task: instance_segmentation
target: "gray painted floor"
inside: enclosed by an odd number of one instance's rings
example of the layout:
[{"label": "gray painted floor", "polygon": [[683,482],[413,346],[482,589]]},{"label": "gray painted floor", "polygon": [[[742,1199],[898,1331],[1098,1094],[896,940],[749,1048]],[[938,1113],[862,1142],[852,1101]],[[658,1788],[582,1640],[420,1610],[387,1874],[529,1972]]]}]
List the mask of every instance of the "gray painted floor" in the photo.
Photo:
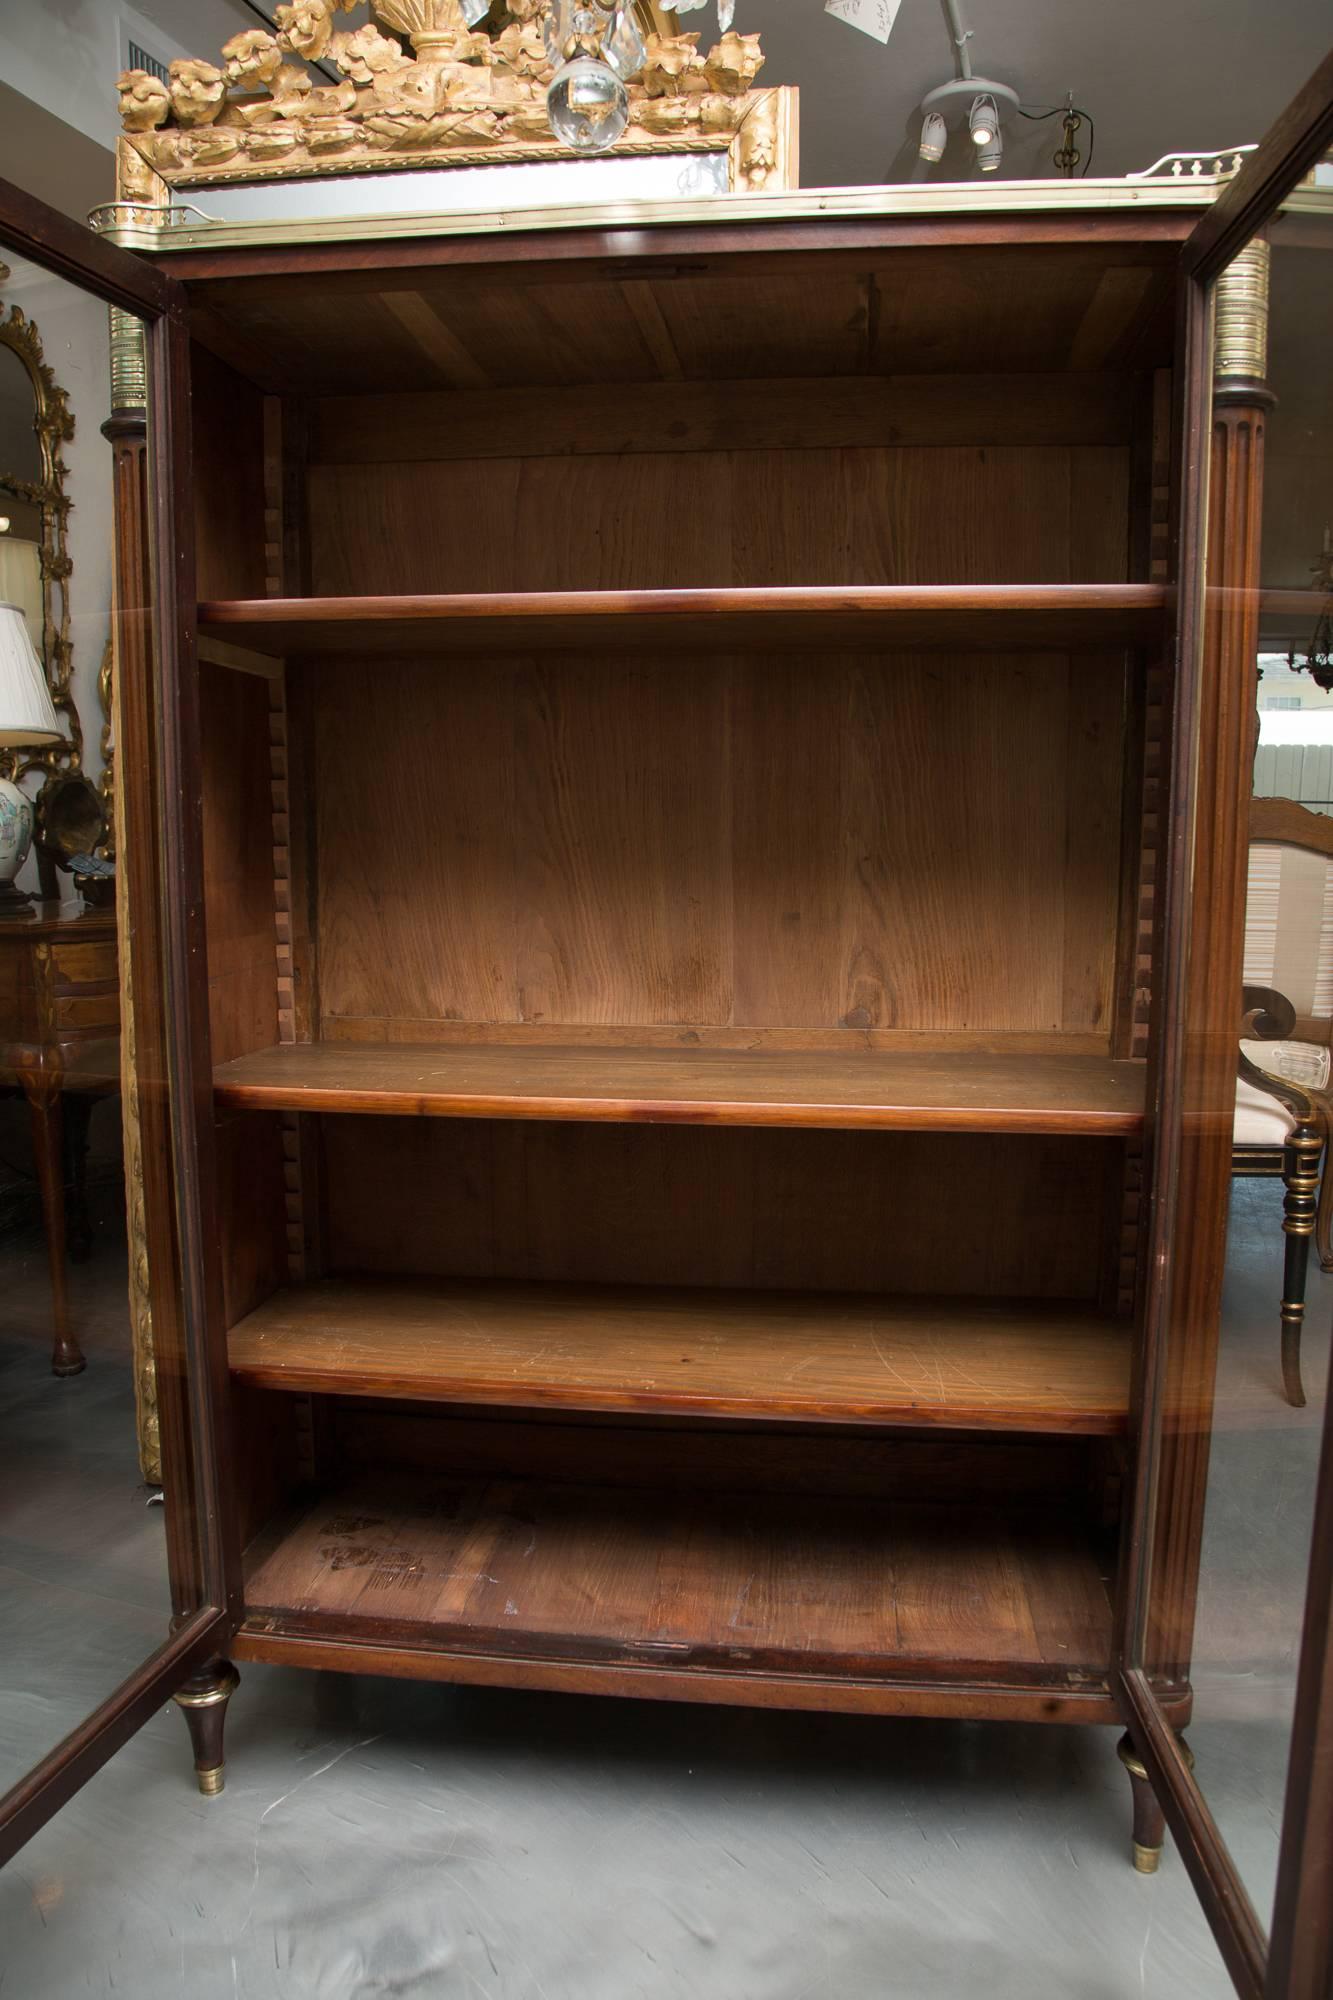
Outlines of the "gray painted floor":
[{"label": "gray painted floor", "polygon": [[[181,1719],[158,1715],[0,1876],[0,2000],[127,1994],[138,2000],[360,2000],[389,1995],[465,2000],[939,2000],[1190,2000],[1231,1990],[1178,1858],[1169,1848],[1157,1878],[1138,1878],[1128,1864],[1128,1789],[1109,1732],[778,1716],[249,1670],[230,1711],[228,1790],[211,1802],[194,1792]],[[120,1251],[111,1231],[77,1281],[92,1365],[81,1379],[57,1384],[45,1371],[42,1272],[36,1245],[0,1253],[0,1783],[53,1741],[162,1631],[161,1513],[146,1510],[133,1458]],[[1237,1184],[1228,1292],[1220,1437],[1213,1463],[1193,1740],[1210,1798],[1264,1910],[1271,1897],[1316,1436],[1327,1357],[1328,1281],[1312,1279],[1311,1413],[1289,1413],[1276,1396],[1277,1193],[1272,1183]]]}]

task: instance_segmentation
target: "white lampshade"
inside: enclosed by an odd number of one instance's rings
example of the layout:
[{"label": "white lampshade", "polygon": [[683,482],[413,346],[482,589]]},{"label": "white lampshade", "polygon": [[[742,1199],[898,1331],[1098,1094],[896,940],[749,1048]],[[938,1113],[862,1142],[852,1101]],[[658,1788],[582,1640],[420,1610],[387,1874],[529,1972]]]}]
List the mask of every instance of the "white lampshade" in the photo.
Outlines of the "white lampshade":
[{"label": "white lampshade", "polygon": [[2,747],[40,745],[61,740],[62,736],[41,663],[30,638],[21,606],[0,601],[0,743]]},{"label": "white lampshade", "polygon": [[[34,646],[40,651],[43,631],[43,596],[40,551],[37,542],[5,533],[0,535],[0,602],[16,604],[22,608]],[[4,501],[0,495],[0,508]]]}]

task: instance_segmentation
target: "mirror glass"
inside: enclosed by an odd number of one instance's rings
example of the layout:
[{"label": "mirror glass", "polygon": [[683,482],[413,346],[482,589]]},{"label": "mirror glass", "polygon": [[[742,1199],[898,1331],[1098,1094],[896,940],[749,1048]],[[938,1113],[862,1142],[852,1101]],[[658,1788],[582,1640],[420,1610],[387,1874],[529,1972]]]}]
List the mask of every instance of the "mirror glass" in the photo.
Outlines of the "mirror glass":
[{"label": "mirror glass", "polygon": [[34,388],[25,363],[17,351],[7,346],[0,346],[0,478],[8,488],[14,489],[14,482],[21,481],[36,485],[42,481],[42,454],[35,426],[36,402]]},{"label": "mirror glass", "polygon": [[[0,601],[20,604],[37,652],[43,653],[42,586],[40,556],[43,515],[38,490],[45,484],[42,451],[36,426],[37,402],[33,383],[23,356],[0,337]],[[8,288],[0,286],[0,301]]]},{"label": "mirror glass", "polygon": [[461,168],[384,176],[351,176],[326,180],[302,180],[188,190],[183,197],[209,218],[230,222],[301,220],[326,216],[339,217],[453,213],[637,200],[673,200],[728,192],[728,160],[724,150],[707,153],[602,159],[570,159]]}]

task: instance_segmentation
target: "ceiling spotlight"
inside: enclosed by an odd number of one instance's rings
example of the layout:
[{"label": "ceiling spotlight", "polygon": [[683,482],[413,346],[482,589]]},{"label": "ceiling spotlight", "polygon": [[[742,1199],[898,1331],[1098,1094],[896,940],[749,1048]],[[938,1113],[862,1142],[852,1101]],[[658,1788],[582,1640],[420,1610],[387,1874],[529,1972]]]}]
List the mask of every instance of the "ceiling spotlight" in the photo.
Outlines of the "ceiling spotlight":
[{"label": "ceiling spotlight", "polygon": [[963,0],[942,0],[952,48],[955,76],[925,93],[920,106],[923,122],[919,149],[922,160],[933,165],[945,155],[949,132],[965,125],[975,149],[980,172],[996,172],[1001,164],[1003,123],[1016,117],[1020,110],[1019,93],[1012,85],[974,71],[971,54],[972,36],[962,17]]},{"label": "ceiling spotlight", "polygon": [[979,148],[989,148],[995,140],[999,131],[999,117],[995,99],[987,94],[977,95],[972,104],[969,117],[969,125],[972,141]]},{"label": "ceiling spotlight", "polygon": [[921,160],[931,163],[937,163],[942,159],[947,141],[948,131],[946,120],[940,112],[928,112],[923,121],[919,150]]}]

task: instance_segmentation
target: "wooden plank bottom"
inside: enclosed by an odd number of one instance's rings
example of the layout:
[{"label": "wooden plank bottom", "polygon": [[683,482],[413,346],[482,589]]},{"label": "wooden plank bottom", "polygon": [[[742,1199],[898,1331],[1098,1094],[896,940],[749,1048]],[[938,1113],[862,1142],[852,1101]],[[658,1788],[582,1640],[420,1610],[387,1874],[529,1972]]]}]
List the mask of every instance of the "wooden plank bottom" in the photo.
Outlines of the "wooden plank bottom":
[{"label": "wooden plank bottom", "polygon": [[330,1492],[270,1524],[247,1557],[245,1645],[310,1641],[341,1649],[381,1651],[443,1661],[437,1677],[549,1686],[604,1668],[609,1677],[653,1673],[652,1693],[722,1700],[705,1685],[775,1684],[766,1699],[782,1706],[840,1707],[843,1688],[864,1690],[850,1702],[885,1712],[982,1713],[952,1700],[939,1710],[922,1707],[924,1689],[982,1698],[997,1686],[1029,1696],[1033,1705],[1108,1695],[1112,1642],[1108,1552],[1076,1509],[1027,1511],[912,1503],[685,1495],[511,1481],[392,1480],[376,1473]]}]

